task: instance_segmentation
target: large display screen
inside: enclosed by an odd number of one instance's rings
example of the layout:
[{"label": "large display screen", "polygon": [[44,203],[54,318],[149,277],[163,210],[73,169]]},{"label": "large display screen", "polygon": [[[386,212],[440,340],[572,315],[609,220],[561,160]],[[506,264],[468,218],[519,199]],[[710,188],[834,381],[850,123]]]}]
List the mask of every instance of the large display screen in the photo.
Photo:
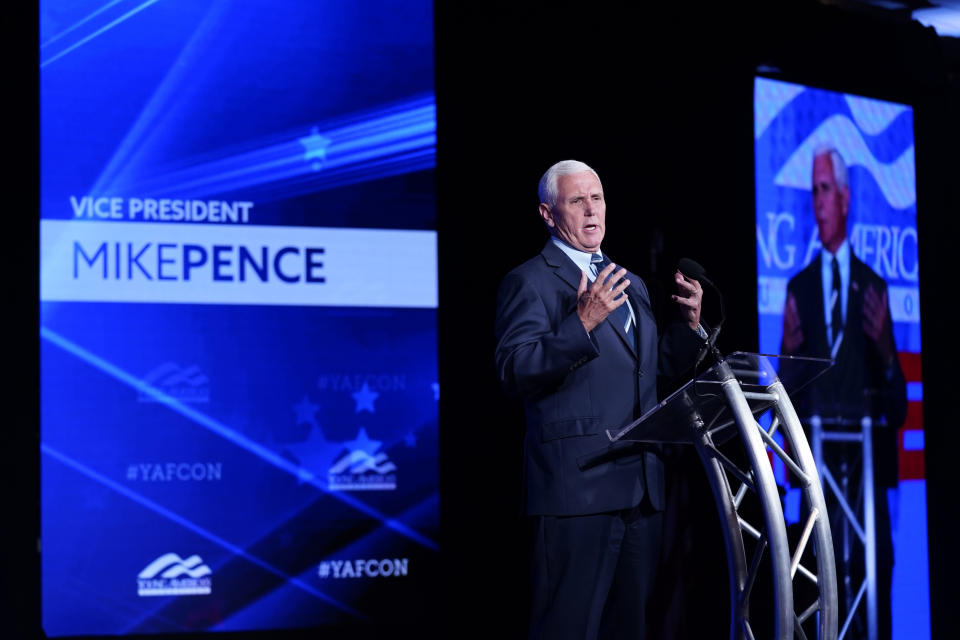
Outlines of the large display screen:
[{"label": "large display screen", "polygon": [[[760,352],[835,358],[836,377],[830,379],[834,389],[819,389],[820,399],[846,395],[846,407],[860,407],[849,412],[827,403],[812,407],[825,422],[840,415],[849,422],[836,428],[853,435],[861,431],[861,415],[873,418],[874,478],[877,492],[878,606],[891,612],[893,638],[921,638],[930,636],[923,432],[916,180],[913,111],[905,105],[758,77],[755,81],[756,234]],[[834,538],[843,542],[837,544],[839,580],[843,580],[844,566],[852,566],[853,588],[841,586],[841,613],[858,608],[863,613],[867,598],[856,599],[857,576],[863,572],[863,547],[856,541],[857,527],[843,527],[841,518],[831,517]],[[862,455],[848,444],[832,472],[841,493],[845,476],[853,487],[862,473]],[[881,398],[897,393],[895,369],[881,364],[885,348],[896,358],[905,379],[905,417]],[[781,463],[776,465],[788,513],[796,517],[800,496]],[[864,529],[863,491],[851,493],[849,504],[861,517],[858,524]],[[882,569],[891,558],[893,562],[889,591],[883,586]],[[865,635],[866,629],[854,619],[848,633]],[[886,406],[880,420],[867,407]],[[836,491],[826,483],[824,490],[830,504]],[[833,285],[832,264],[838,264],[838,285]],[[858,388],[853,380],[865,377],[871,382]],[[839,443],[829,442],[823,446],[826,454]],[[882,543],[885,536],[892,541],[892,550]]]},{"label": "large display screen", "polygon": [[437,297],[432,3],[426,0],[349,3],[254,0],[41,0],[40,5],[41,172],[40,253],[42,621],[48,636],[236,630],[413,621],[423,617],[438,572]]}]

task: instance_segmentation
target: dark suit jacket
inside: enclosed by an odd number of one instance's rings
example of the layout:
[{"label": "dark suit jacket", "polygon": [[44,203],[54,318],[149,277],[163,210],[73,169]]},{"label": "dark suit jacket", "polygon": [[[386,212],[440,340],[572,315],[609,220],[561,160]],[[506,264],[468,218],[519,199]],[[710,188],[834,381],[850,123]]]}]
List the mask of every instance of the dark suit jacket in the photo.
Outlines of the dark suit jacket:
[{"label": "dark suit jacket", "polygon": [[[577,291],[582,271],[549,239],[541,253],[508,273],[500,286],[496,322],[496,362],[501,383],[508,392],[523,396],[526,414],[525,465],[527,514],[535,515],[580,515],[632,508],[648,494],[655,509],[663,509],[663,465],[657,447],[639,445],[627,455],[583,469],[577,459],[609,444],[605,429],[616,429],[629,423],[657,404],[658,344],[657,329],[647,289],[639,277],[629,272],[630,285],[627,291],[637,319],[637,345],[630,345],[622,329],[609,318],[587,334],[577,314]],[[661,368],[670,375],[692,361],[704,341],[688,327],[672,328],[664,353],[670,353],[670,362]]]},{"label": "dark suit jacket", "polygon": [[[891,371],[887,371],[874,341],[865,334],[862,328],[864,295],[870,285],[882,296],[886,289],[886,282],[851,252],[850,279],[844,336],[833,366],[795,398],[798,412],[802,416],[817,414],[824,418],[838,417],[857,420],[869,414],[875,421],[884,415],[889,428],[875,431],[875,465],[881,485],[890,486],[896,484],[896,431],[904,421],[907,407],[905,379],[897,357]],[[822,253],[789,281],[787,291],[796,298],[804,342],[794,355],[830,358],[830,348],[827,341],[821,272]],[[787,366],[784,377],[791,375]]]}]

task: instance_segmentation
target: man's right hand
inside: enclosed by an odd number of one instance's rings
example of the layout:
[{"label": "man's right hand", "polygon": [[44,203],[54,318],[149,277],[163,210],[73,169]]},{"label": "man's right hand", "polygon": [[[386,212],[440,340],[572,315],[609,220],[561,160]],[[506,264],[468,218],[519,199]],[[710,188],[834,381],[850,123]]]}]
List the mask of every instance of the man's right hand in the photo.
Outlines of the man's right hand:
[{"label": "man's right hand", "polygon": [[[600,272],[594,282],[588,286],[588,278],[586,272],[582,272],[581,278],[578,289],[578,306],[577,313],[585,329],[589,332],[605,320],[608,315],[618,307],[626,302],[627,297],[623,292],[631,282],[623,276],[627,275],[625,268],[621,268],[614,274],[615,264],[611,263]],[[624,279],[617,286],[610,288],[605,282],[613,274],[612,283]]]},{"label": "man's right hand", "polygon": [[796,299],[792,293],[788,293],[787,301],[784,308],[783,321],[783,329],[782,350],[784,354],[792,354],[797,352],[804,341]]}]

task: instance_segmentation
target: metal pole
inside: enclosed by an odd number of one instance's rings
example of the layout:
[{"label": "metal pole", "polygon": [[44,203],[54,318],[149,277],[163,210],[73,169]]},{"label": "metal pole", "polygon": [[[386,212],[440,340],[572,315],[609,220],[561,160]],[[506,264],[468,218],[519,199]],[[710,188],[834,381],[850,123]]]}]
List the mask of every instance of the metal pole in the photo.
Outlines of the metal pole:
[{"label": "metal pole", "polygon": [[823,468],[823,444],[822,423],[821,418],[817,415],[812,415],[809,421],[811,431],[812,451],[815,465],[818,471]]},{"label": "metal pole", "polygon": [[739,523],[735,500],[722,465],[712,453],[713,445],[710,435],[702,429],[703,425],[701,420],[698,430],[699,434],[694,440],[694,444],[706,472],[721,520],[727,559],[730,603],[730,617],[729,640],[746,640],[744,621],[749,618],[748,602],[741,598],[746,586],[748,570],[742,534]]},{"label": "metal pole", "polygon": [[[774,616],[775,639],[792,640],[794,628],[793,586],[790,571],[790,552],[780,498],[764,444],[759,435],[757,423],[737,380],[727,368],[722,387],[728,405],[736,421],[755,476],[755,488],[762,502],[773,575],[775,611]],[[726,362],[721,362],[721,369],[727,367]]]},{"label": "metal pole", "polygon": [[811,512],[817,512],[813,535],[817,565],[818,613],[819,618],[817,627],[820,640],[833,640],[837,639],[839,614],[837,599],[836,567],[830,520],[819,476],[819,464],[822,460],[822,425],[819,417],[811,421],[814,449],[811,453],[802,425],[781,382],[777,381],[769,388],[778,395],[777,410],[788,442],[802,471],[806,474],[809,484],[803,488],[805,500]]},{"label": "metal pole", "polygon": [[[846,610],[849,614],[853,609],[852,578],[850,568],[851,551],[850,547],[851,535],[851,522],[850,518],[844,518],[841,535],[842,545],[842,559],[844,590]],[[850,470],[845,451],[840,464],[840,471],[841,493],[838,497],[838,502],[851,504],[850,493]],[[854,508],[856,503],[853,500]]]},{"label": "metal pole", "polygon": [[861,423],[863,438],[862,444],[863,466],[863,486],[865,517],[865,536],[867,615],[868,639],[876,640],[878,636],[878,610],[876,547],[876,517],[875,508],[873,456],[872,445],[872,421],[869,416],[865,416]]}]

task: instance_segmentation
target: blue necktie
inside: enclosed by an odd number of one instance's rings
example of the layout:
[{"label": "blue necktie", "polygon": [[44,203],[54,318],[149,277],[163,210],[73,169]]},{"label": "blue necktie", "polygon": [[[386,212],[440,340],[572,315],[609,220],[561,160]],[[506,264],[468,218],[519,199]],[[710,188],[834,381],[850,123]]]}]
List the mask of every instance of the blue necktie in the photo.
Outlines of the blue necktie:
[{"label": "blue necktie", "polygon": [[832,304],[831,315],[831,346],[836,343],[837,338],[843,328],[842,311],[841,280],[836,256],[832,256],[832,285],[831,300]]},{"label": "blue necktie", "polygon": [[[634,333],[634,323],[632,320],[629,307],[629,297],[628,299],[610,314],[611,320],[624,330],[629,341],[633,343],[635,338]],[[610,261],[599,254],[595,253],[591,255],[591,267],[596,277],[607,265],[608,267]],[[626,296],[625,292],[621,295]]]}]

